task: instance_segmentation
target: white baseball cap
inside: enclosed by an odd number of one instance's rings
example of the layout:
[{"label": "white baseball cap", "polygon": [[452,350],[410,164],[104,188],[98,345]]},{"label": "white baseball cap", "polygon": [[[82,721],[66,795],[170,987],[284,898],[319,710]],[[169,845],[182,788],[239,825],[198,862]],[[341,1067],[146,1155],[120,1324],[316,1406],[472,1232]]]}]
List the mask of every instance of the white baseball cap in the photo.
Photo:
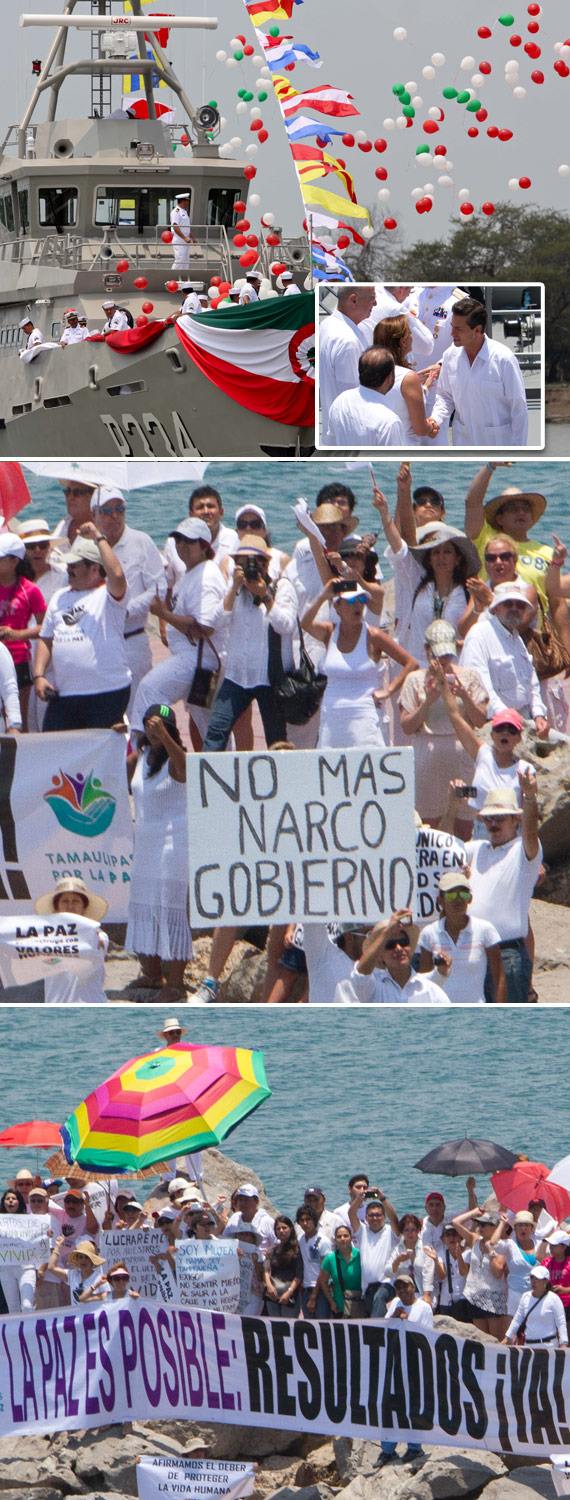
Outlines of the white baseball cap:
[{"label": "white baseball cap", "polygon": [[210,530],[206,523],[197,518],[191,517],[184,520],[180,523],[171,531],[170,536],[181,536],[185,539],[191,541],[196,541],[200,540],[205,542],[211,547],[211,535]]},{"label": "white baseball cap", "polygon": [[263,508],[252,503],[248,503],[240,507],[235,514],[235,519],[236,523],[245,514],[254,514],[261,520],[264,526],[266,526],[266,516]]}]

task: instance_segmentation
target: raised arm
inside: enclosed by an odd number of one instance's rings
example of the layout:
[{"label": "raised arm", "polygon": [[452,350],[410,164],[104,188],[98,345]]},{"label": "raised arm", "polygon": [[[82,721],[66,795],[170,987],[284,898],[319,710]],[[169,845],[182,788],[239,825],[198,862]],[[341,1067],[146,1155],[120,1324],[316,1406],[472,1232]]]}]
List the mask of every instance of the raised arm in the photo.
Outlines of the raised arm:
[{"label": "raised arm", "polygon": [[485,742],[476,732],[463,716],[461,712],[459,697],[455,695],[446,679],[445,674],[439,664],[432,663],[432,672],[439,685],[442,699],[447,715],[464,750],[475,761],[478,753]]},{"label": "raised arm", "polygon": [[397,479],[397,502],[394,517],[394,523],[401,536],[410,547],[415,545],[417,541],[415,520],[412,501],[412,473],[410,464],[404,461],[399,468]]},{"label": "raised arm", "polygon": [[387,542],[395,555],[402,550],[403,541],[395,524],[390,515],[388,503],[384,494],[374,485],[372,503],[379,513]]},{"label": "raised arm", "polygon": [[323,605],[331,603],[333,597],[334,589],[339,581],[331,576],[322,591],[305,612],[300,622],[302,629],[323,643],[328,644],[334,627],[330,621],[317,621],[316,617]]},{"label": "raised arm", "polygon": [[96,525],[92,522],[86,522],[79,527],[80,536],[95,542],[99,549],[101,565],[105,572],[107,589],[112,598],[118,601],[123,599],[127,589],[127,581],[119,560],[114,551],[104,536],[97,531]]},{"label": "raised arm", "polygon": [[483,527],[485,519],[483,504],[491,478],[496,468],[502,466],[511,466],[511,461],[498,462],[487,461],[477,472],[468,489],[465,500],[465,523],[464,528],[467,535],[473,539],[479,535]]},{"label": "raised arm", "polygon": [[539,816],[537,796],[537,780],[536,773],[530,768],[518,772],[523,799],[523,810],[521,824],[521,832],[525,853],[529,860],[534,859],[539,852],[540,846],[538,834],[539,822]]}]

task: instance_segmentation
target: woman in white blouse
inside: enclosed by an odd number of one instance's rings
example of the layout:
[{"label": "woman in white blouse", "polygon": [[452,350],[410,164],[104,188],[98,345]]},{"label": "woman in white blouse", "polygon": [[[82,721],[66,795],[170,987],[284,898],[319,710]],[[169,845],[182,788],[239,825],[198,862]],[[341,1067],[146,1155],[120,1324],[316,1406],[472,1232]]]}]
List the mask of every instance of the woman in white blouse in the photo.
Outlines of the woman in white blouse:
[{"label": "woman in white blouse", "polygon": [[525,1344],[549,1344],[568,1348],[568,1333],[564,1308],[560,1299],[551,1288],[548,1270],[545,1266],[537,1265],[530,1273],[530,1291],[523,1293],[515,1313],[501,1343],[512,1345],[523,1335]]},{"label": "woman in white blouse", "polygon": [[270,650],[270,625],[279,639],[284,672],[293,669],[292,641],[297,622],[297,597],[293,585],[284,577],[273,583],[270,576],[270,548],[259,534],[244,534],[234,554],[235,565],[231,585],[218,611],[216,625],[225,616],[230,618],[225,674],[214,703],[203,751],[221,751],[225,749],[234,725],[253,700],[258,702],[267,745],[286,739],[286,721],[283,712],[276,706],[273,689],[270,684],[269,654]]}]

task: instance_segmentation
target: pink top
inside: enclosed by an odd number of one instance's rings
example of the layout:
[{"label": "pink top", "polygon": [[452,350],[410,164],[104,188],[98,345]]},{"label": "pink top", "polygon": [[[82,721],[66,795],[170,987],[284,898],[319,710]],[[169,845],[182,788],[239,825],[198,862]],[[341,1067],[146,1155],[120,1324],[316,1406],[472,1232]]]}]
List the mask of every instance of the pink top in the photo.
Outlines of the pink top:
[{"label": "pink top", "polygon": [[[5,626],[18,630],[28,628],[34,616],[45,614],[46,603],[40,590],[36,584],[24,577],[19,577],[12,586],[0,586],[0,627]],[[27,641],[17,641],[5,640],[5,644],[15,664],[31,660],[31,643]]]},{"label": "pink top", "polygon": [[565,1308],[570,1306],[570,1254],[562,1261],[558,1261],[552,1256],[546,1257],[543,1264],[548,1271],[553,1290],[557,1292]]}]

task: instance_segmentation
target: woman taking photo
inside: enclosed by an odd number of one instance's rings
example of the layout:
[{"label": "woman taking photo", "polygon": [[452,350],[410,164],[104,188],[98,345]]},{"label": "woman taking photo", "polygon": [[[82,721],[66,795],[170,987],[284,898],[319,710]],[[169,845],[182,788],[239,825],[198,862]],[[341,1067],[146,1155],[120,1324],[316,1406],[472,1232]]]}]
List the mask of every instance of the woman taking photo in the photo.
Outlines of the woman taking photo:
[{"label": "woman taking photo", "polygon": [[297,620],[297,597],[292,583],[284,577],[273,583],[270,573],[271,551],[262,537],[255,534],[244,534],[234,555],[233,577],[218,615],[217,624],[223,615],[230,621],[225,674],[217,693],[204,743],[204,752],[225,750],[234,725],[249,705],[256,699],[260,712],[267,746],[287,738],[285,715],[276,703],[273,688],[270,684],[270,627],[279,639],[283,669],[286,673],[293,668],[292,642]]},{"label": "woman taking photo", "polygon": [[419,1238],[423,1223],[413,1214],[405,1214],[399,1221],[398,1227],[401,1238],[388,1263],[385,1277],[395,1283],[399,1272],[404,1272],[413,1278],[418,1294],[432,1305],[435,1301],[434,1293],[436,1253],[430,1246],[423,1246]]},{"label": "woman taking photo", "polygon": [[407,357],[411,353],[413,340],[409,320],[404,314],[382,319],[375,327],[373,338],[374,346],[384,348],[393,356],[395,364],[395,381],[392,390],[382,396],[383,402],[400,420],[404,428],[406,447],[426,445],[437,436],[438,427],[434,420],[426,416],[424,397],[437,377],[433,374],[429,374],[423,386],[418,374],[408,366]]},{"label": "woman taking photo", "polygon": [[[303,629],[327,647],[322,669],[328,678],[322,706],[318,747],[385,746],[389,741],[382,713],[384,701],[400,689],[408,673],[414,670],[418,663],[382,629],[364,623],[364,614],[370,597],[364,586],[332,578],[306,612],[301,623]],[[400,671],[388,685],[384,685],[383,661],[385,657],[398,664]],[[333,601],[338,623],[316,620],[322,607]]]},{"label": "woman taking photo", "polygon": [[[425,649],[429,666],[410,673],[398,700],[401,727],[405,736],[413,739],[415,780],[415,806],[423,821],[437,827],[447,806],[449,781],[456,778],[470,784],[473,766],[448,707],[450,701],[460,703],[465,723],[481,728],[486,721],[488,698],[482,679],[476,670],[457,666],[456,630],[448,620],[435,619],[425,632]],[[468,840],[472,831],[471,815],[456,821],[455,832],[457,837]]]},{"label": "woman taking photo", "polygon": [[143,735],[138,750],[128,757],[127,768],[135,806],[135,837],[128,925],[125,943],[127,950],[137,952],[143,973],[131,987],[160,991],[160,1003],[187,999],[183,976],[186,964],[192,956],[192,939],[188,921],[188,867],[186,797],[186,758],[173,710],[165,704],[154,704],[147,709],[143,721]]},{"label": "woman taking photo", "polygon": [[278,1242],[270,1251],[265,1260],[264,1270],[266,1315],[272,1318],[298,1318],[300,1309],[300,1290],[303,1279],[303,1263],[293,1222],[286,1215],[277,1215],[273,1227]]},{"label": "woman taking photo", "polygon": [[[468,1273],[463,1295],[472,1308],[472,1320],[475,1327],[500,1339],[504,1336],[508,1322],[504,1256],[500,1254],[492,1240],[497,1226],[497,1216],[485,1214],[479,1209],[471,1209],[454,1218],[452,1222],[471,1251]],[[466,1228],[469,1222],[476,1224],[476,1230]]]},{"label": "woman taking photo", "polygon": [[361,1318],[365,1316],[364,1300],[361,1290],[361,1269],[360,1254],[357,1248],[353,1245],[351,1231],[345,1225],[339,1225],[335,1232],[333,1250],[324,1256],[319,1275],[317,1286],[328,1302],[333,1317],[354,1318]]},{"label": "woman taking photo", "polygon": [[508,1345],[519,1343],[568,1347],[568,1332],[565,1313],[560,1299],[552,1289],[548,1270],[545,1265],[537,1265],[530,1272],[530,1290],[525,1292],[520,1299],[517,1309],[506,1330],[501,1342]]}]

